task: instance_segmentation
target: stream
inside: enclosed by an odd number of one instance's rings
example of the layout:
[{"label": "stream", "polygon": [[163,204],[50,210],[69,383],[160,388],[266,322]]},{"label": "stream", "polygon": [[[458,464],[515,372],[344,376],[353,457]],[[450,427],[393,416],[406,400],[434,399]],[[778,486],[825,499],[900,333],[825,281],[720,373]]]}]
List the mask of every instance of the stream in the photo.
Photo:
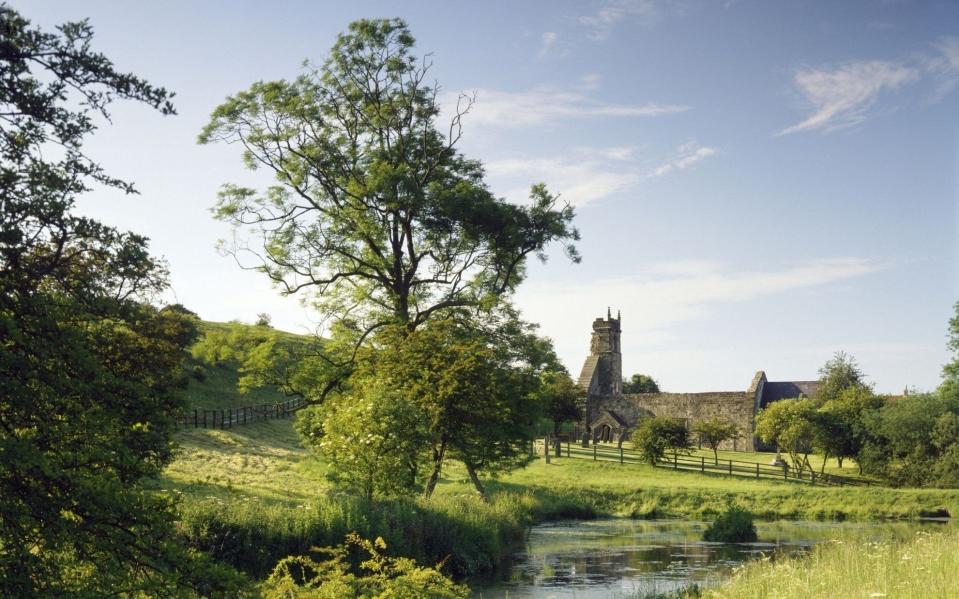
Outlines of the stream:
[{"label": "stream", "polygon": [[943,521],[901,522],[837,522],[801,521],[757,522],[759,542],[739,544],[706,543],[700,539],[708,523],[683,520],[637,520],[612,518],[596,520],[551,522],[531,527],[524,546],[510,557],[494,575],[469,582],[476,599],[606,599],[610,598],[639,599],[648,595],[674,591],[693,584],[705,587],[722,583],[738,565],[749,560],[802,553],[818,543],[835,539],[847,541],[883,540],[910,537],[919,529],[945,525]]}]

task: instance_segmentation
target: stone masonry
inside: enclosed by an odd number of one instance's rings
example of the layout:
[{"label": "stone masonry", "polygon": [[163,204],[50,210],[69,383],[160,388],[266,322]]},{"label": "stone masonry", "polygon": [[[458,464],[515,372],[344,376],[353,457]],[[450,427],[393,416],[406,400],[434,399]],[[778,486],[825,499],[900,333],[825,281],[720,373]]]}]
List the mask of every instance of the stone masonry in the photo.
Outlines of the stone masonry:
[{"label": "stone masonry", "polygon": [[590,351],[580,375],[579,385],[587,391],[585,420],[582,424],[592,441],[618,441],[624,439],[642,417],[661,416],[683,419],[690,428],[699,420],[720,417],[734,422],[741,432],[741,438],[722,444],[722,449],[751,450],[760,449],[755,434],[755,417],[758,410],[774,401],[813,394],[818,383],[814,381],[784,382],[768,382],[764,371],[757,372],[748,388],[743,391],[727,391],[719,392],[622,394],[622,356],[620,352],[621,319],[619,315],[614,320],[608,310],[606,319],[599,318],[594,321]]}]

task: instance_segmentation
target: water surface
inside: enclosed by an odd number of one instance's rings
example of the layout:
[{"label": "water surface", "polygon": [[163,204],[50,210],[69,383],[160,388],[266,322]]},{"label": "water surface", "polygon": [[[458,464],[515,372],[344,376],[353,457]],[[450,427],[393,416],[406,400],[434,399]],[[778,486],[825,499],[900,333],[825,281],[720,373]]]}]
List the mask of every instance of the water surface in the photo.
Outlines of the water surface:
[{"label": "water surface", "polygon": [[572,599],[640,598],[648,594],[670,592],[693,584],[708,586],[720,583],[730,575],[733,569],[747,560],[806,552],[816,543],[836,539],[851,541],[903,538],[913,535],[921,527],[935,526],[935,523],[899,522],[888,523],[793,521],[757,522],[759,542],[743,544],[708,543],[700,540],[707,523],[681,520],[633,520],[616,518],[587,521],[567,521],[538,525],[531,528],[525,546],[511,557],[493,578],[469,583],[476,597],[483,599]]}]

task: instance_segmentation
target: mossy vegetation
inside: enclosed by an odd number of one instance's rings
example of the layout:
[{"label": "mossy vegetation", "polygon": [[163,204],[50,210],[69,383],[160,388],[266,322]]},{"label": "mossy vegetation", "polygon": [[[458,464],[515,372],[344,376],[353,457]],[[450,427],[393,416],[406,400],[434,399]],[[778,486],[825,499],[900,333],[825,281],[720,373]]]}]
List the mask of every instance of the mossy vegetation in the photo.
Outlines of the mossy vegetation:
[{"label": "mossy vegetation", "polygon": [[758,540],[757,533],[753,517],[749,512],[736,505],[729,505],[726,510],[717,517],[706,529],[703,534],[703,540],[710,542],[733,543],[750,543]]}]

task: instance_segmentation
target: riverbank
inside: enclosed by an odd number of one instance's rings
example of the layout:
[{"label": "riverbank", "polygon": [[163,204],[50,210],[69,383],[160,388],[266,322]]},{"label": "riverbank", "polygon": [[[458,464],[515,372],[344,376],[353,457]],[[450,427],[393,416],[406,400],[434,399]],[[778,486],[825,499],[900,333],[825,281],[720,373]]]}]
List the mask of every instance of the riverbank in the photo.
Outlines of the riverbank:
[{"label": "riverbank", "polygon": [[852,543],[835,540],[817,545],[807,556],[777,560],[762,559],[750,562],[741,567],[730,581],[714,589],[680,594],[683,598],[730,599],[772,597],[779,599],[832,599],[838,597],[855,597],[911,599],[937,599],[959,596],[959,532],[952,527],[949,531],[938,532],[920,531],[909,541]]},{"label": "riverbank", "polygon": [[325,478],[325,465],[300,445],[289,420],[276,420],[225,430],[193,430],[179,433],[180,452],[156,486],[181,497],[181,532],[189,543],[259,579],[283,556],[308,552],[311,547],[339,544],[347,532],[354,530],[367,537],[383,536],[392,550],[429,565],[447,559],[446,571],[463,577],[494,568],[533,523],[566,518],[589,518],[603,515],[642,518],[662,517],[708,519],[733,501],[765,519],[873,520],[959,513],[959,491],[813,487],[797,483],[745,480],[658,468],[637,464],[596,463],[588,460],[555,458],[548,465],[541,459],[509,475],[487,482],[491,500],[484,503],[475,494],[464,469],[450,463],[432,501],[408,498],[368,502],[330,489]]}]

